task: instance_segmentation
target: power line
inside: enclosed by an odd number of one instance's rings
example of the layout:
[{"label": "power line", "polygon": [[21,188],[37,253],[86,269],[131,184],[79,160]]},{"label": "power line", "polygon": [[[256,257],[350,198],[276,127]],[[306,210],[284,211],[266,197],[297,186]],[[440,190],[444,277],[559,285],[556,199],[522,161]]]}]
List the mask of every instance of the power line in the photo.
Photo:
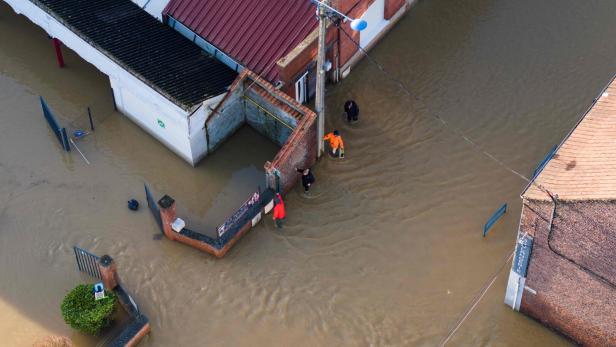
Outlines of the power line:
[{"label": "power line", "polygon": [[[518,171],[512,168],[492,154],[484,149],[464,133],[451,125],[444,119],[435,113],[428,112],[428,114],[441,123],[444,127],[462,138],[466,142],[477,149],[477,151],[502,167],[525,181],[530,183],[531,179],[522,174]],[[413,97],[417,101],[421,102],[424,107],[428,110],[430,109],[420,97],[414,95],[404,83],[395,77],[389,72],[375,59],[348,33],[338,24],[338,27],[358,48],[384,75],[397,84],[400,89],[409,97]]]},{"label": "power line", "polygon": [[[528,182],[527,189],[531,184],[550,197],[554,204],[554,209],[553,213],[555,213],[557,201],[554,194],[541,185],[535,182],[536,175],[530,179],[505,163],[489,152],[485,150],[461,131],[451,125],[445,120],[437,114],[428,112],[432,117],[438,121],[446,128],[463,139],[478,151],[511,173]],[[463,323],[469,316],[492,285],[504,267],[510,260],[513,256],[515,252],[512,252],[488,283],[484,286],[477,296],[472,300],[454,326],[441,342],[439,346],[444,346],[451,338]],[[339,22],[334,21],[335,24],[344,34],[368,59],[372,63],[388,78],[394,82],[409,98],[412,97],[417,101],[421,102],[428,111],[429,109],[424,101],[418,96],[414,96],[404,83],[390,73],[375,59],[348,33],[340,26]],[[614,284],[602,276],[554,250],[550,244],[553,219],[549,223],[550,231],[548,238],[548,248],[555,254],[576,265],[582,270],[596,277],[602,282],[614,288]],[[598,100],[597,97],[589,107],[576,121],[575,125],[561,142],[557,149],[561,146],[564,141],[570,136]],[[594,221],[577,208],[573,209],[585,218],[592,221],[595,227],[602,230]],[[606,90],[610,83],[601,92]],[[615,79],[616,75],[611,80]]]},{"label": "power line", "polygon": [[512,251],[510,255],[503,261],[501,265],[493,275],[486,283],[482,288],[477,296],[472,300],[464,311],[463,315],[459,318],[454,327],[449,332],[441,341],[439,344],[439,347],[443,347],[451,338],[457,331],[463,323],[470,315],[487,292],[494,283],[498,277],[501,272],[505,267],[511,260],[514,255],[514,251]]}]

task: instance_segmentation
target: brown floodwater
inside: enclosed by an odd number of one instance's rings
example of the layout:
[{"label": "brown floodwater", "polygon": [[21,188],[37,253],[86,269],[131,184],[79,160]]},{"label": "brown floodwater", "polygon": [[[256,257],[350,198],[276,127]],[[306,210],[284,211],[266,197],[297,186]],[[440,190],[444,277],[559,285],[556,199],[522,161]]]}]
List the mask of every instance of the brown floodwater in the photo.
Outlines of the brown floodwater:
[{"label": "brown floodwater", "polygon": [[[348,148],[344,162],[324,158],[315,168],[317,183],[309,198],[298,188],[286,197],[288,219],[284,229],[276,230],[269,218],[244,237],[222,261],[180,244],[154,238],[158,228],[146,208],[135,213],[126,209],[126,200],[136,196],[144,205],[143,183],[147,181],[157,193],[168,193],[179,201],[182,213],[197,230],[209,230],[261,183],[263,161],[273,158],[277,147],[246,127],[217,151],[193,169],[123,116],[113,111],[107,78],[73,53],[65,51],[66,69],[56,68],[53,49],[44,32],[2,3],[0,7],[0,297],[0,333],[3,345],[26,345],[47,334],[69,335],[81,347],[96,343],[70,330],[62,321],[58,307],[66,291],[88,278],[77,273],[71,246],[78,245],[98,254],[108,253],[117,260],[123,281],[152,323],[152,332],[141,346],[292,346],[437,346],[470,301],[513,249],[520,209],[519,193],[526,183],[489,159],[431,117],[437,114],[511,167],[528,175],[553,144],[558,143],[614,72],[616,52],[616,1],[536,0],[479,0],[467,1],[425,0],[418,3],[370,54],[415,94],[410,98],[366,59],[339,85],[329,86],[327,129],[340,128]],[[508,271],[503,271],[476,309],[453,338],[449,345],[474,346],[563,346],[571,342],[502,304]],[[88,166],[76,152],[64,154],[42,118],[38,95],[43,95],[62,123],[72,129],[87,128],[86,106],[92,106],[97,131],[80,141],[80,147],[92,164]],[[352,96],[362,109],[360,123],[348,126],[340,116],[342,102]],[[482,239],[482,224],[503,203],[510,204],[506,216]]]}]

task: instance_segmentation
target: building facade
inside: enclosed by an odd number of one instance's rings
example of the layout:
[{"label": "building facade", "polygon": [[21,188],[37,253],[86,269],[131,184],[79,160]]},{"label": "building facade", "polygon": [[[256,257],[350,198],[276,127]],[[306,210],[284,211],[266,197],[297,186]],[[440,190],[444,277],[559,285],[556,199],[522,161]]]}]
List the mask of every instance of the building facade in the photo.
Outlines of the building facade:
[{"label": "building facade", "polygon": [[534,318],[583,345],[594,346],[616,346],[616,148],[616,84],[613,79],[590,109],[543,166],[522,195],[523,205],[514,259],[505,296],[505,304]]},{"label": "building facade", "polygon": [[[219,0],[171,0],[163,12],[163,20],[170,26],[238,72],[247,67],[301,103],[307,102],[316,92],[316,64],[318,29],[315,4],[309,0],[275,0],[271,1]],[[332,67],[328,74],[330,81],[337,81],[347,76],[352,68],[363,56],[360,47],[368,51],[406,12],[415,0],[333,0],[330,5],[350,17],[365,19],[369,27],[360,33],[352,30],[348,22],[332,20],[328,26],[327,39],[327,58]]]}]

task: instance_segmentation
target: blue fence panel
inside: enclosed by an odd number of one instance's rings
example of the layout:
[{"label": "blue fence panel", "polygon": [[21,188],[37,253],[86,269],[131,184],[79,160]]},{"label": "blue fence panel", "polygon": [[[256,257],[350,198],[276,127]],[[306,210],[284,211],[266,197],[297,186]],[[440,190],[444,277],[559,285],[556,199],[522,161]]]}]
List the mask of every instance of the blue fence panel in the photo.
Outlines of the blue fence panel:
[{"label": "blue fence panel", "polygon": [[146,195],[146,201],[147,199],[148,206],[158,225],[160,229],[161,233],[163,233],[163,227],[159,209],[157,204],[152,195],[147,184],[144,184],[145,191]]},{"label": "blue fence panel", "polygon": [[43,112],[43,114],[49,125],[52,130],[56,136],[58,140],[63,147],[66,152],[70,151],[70,147],[67,134],[65,128],[61,128],[58,123],[53,114],[46,103],[43,97],[41,95],[40,99],[41,105]]},{"label": "blue fence panel", "polygon": [[483,236],[485,237],[490,228],[499,220],[502,215],[506,213],[507,205],[508,204],[503,204],[490,218],[486,223],[484,226],[483,232]]}]

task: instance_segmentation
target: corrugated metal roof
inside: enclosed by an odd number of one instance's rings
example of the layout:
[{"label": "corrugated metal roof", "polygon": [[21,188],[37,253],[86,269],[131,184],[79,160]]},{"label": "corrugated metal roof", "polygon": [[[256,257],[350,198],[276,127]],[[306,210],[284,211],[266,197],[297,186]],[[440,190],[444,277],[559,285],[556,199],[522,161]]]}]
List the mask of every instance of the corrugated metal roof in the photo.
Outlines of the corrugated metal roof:
[{"label": "corrugated metal roof", "polygon": [[191,29],[198,35],[246,67],[273,83],[277,82],[278,76],[277,61],[288,53],[307,37],[317,27],[316,8],[309,0],[171,0],[163,13],[172,17]]},{"label": "corrugated metal roof", "polygon": [[224,93],[238,74],[203,51],[172,29],[158,21],[129,0],[30,0],[35,4],[64,24],[72,31],[98,49],[114,61],[179,106],[187,110],[207,99]]},{"label": "corrugated metal roof", "polygon": [[[616,199],[616,80],[613,80],[605,91],[567,139],[562,144],[554,156],[536,178],[535,183],[542,186],[563,200],[597,200]],[[550,198],[535,185],[531,185],[523,196],[528,199],[545,200]]]}]

